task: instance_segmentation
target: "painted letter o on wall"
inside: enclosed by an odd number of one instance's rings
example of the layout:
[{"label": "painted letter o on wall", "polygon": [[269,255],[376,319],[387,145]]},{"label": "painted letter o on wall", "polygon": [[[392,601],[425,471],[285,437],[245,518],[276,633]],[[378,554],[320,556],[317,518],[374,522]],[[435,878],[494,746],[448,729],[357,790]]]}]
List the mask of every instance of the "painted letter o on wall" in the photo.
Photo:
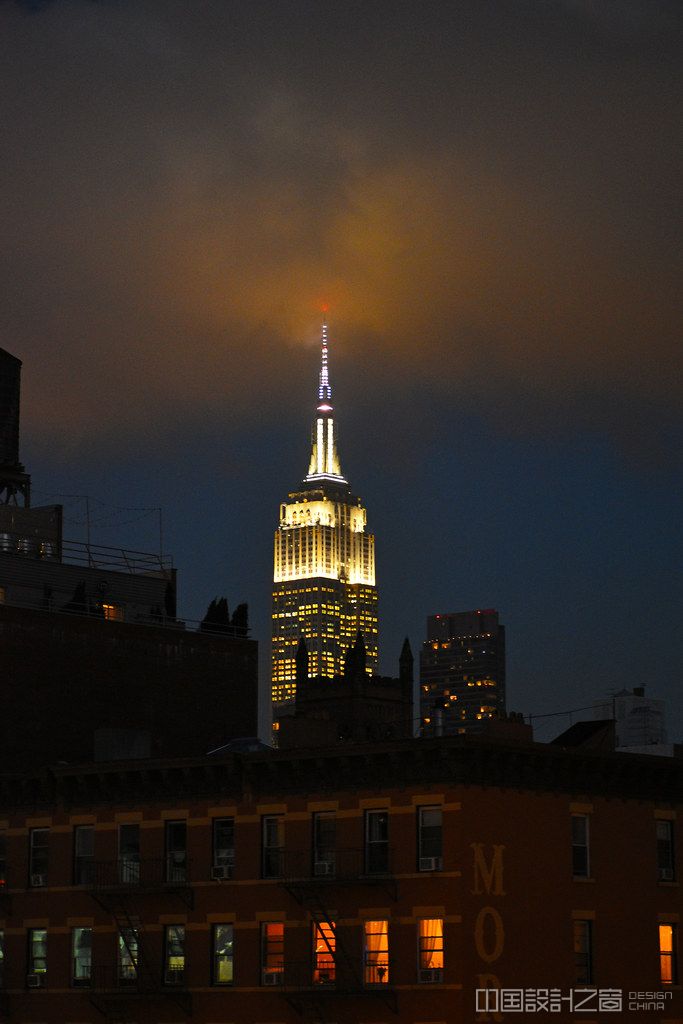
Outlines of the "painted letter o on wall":
[{"label": "painted letter o on wall", "polygon": [[[474,934],[477,954],[485,963],[494,963],[503,953],[505,936],[503,921],[495,907],[487,906],[481,909],[476,918]],[[486,926],[489,920],[491,925]]]}]

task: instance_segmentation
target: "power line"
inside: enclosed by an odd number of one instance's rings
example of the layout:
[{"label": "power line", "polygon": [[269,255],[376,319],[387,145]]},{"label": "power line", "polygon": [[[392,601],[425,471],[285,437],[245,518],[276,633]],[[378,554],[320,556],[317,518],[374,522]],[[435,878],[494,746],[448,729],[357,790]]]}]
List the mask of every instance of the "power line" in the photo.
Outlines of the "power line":
[{"label": "power line", "polygon": [[530,723],[532,719],[549,718],[561,716],[587,710],[593,710],[595,706],[591,705],[578,708],[575,708],[557,712],[544,714],[530,714],[527,716]]}]

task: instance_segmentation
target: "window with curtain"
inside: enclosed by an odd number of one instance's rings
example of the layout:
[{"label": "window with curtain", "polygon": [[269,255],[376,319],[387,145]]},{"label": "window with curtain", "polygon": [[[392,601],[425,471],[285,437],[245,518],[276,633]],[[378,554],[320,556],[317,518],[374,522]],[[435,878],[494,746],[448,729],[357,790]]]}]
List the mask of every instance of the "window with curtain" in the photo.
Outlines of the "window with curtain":
[{"label": "window with curtain", "polygon": [[443,976],[444,956],[443,929],[443,918],[435,919],[420,919],[418,926],[418,979],[420,983],[440,982]]},{"label": "window with curtain", "polygon": [[369,920],[364,922],[364,981],[366,985],[388,984],[389,980],[388,920]]},{"label": "window with curtain", "polygon": [[185,961],[185,925],[166,925],[164,932],[164,983],[170,985],[182,985],[184,981]]},{"label": "window with curtain", "polygon": [[660,979],[662,985],[674,985],[678,983],[678,978],[676,940],[676,925],[670,924],[659,924],[659,945]]},{"label": "window with curtain", "polygon": [[78,927],[72,929],[72,985],[77,986],[87,986],[91,984],[92,970],[92,927]]},{"label": "window with curtain", "polygon": [[313,982],[317,985],[335,984],[335,966],[336,946],[335,923],[331,922],[313,922],[313,943],[314,963]]},{"label": "window with curtain", "polygon": [[33,928],[28,930],[28,945],[27,982],[30,987],[42,986],[46,985],[47,965],[47,930],[42,928]]},{"label": "window with curtain", "polygon": [[213,985],[232,985],[234,976],[234,924],[213,924]]}]

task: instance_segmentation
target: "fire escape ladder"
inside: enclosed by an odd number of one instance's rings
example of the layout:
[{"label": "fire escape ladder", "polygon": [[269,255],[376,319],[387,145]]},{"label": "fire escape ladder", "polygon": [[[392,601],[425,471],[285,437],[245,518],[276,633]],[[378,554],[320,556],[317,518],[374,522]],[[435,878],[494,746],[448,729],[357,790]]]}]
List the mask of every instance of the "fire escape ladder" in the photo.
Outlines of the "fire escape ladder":
[{"label": "fire escape ladder", "polygon": [[[140,894],[93,890],[91,894],[95,900],[113,920],[117,933],[120,937],[131,961],[135,966],[135,982],[129,987],[117,987],[119,978],[113,976],[106,992],[91,990],[90,1001],[108,1020],[125,1023],[134,1019],[124,1007],[128,1003],[142,999],[157,998],[170,999],[189,1017],[191,1013],[191,994],[177,987],[162,984],[162,963],[150,953],[149,934],[142,925],[140,916],[133,912],[133,901]],[[131,940],[133,935],[137,941],[135,945]]]},{"label": "fire escape ladder", "polygon": [[335,985],[328,988],[310,983],[304,990],[290,991],[286,994],[288,1002],[299,1015],[315,1010],[317,1020],[322,1024],[328,1024],[329,999],[337,995],[351,994],[379,996],[393,1014],[399,1014],[396,992],[389,987],[369,989],[364,986],[362,968],[357,960],[353,958],[336,925],[332,923],[335,916],[323,899],[320,889],[320,883],[314,879],[299,879],[283,881],[284,887],[301,907],[308,912],[312,923],[318,926],[327,925],[334,937],[334,949],[330,943],[325,930],[320,926],[320,935],[335,965]]}]

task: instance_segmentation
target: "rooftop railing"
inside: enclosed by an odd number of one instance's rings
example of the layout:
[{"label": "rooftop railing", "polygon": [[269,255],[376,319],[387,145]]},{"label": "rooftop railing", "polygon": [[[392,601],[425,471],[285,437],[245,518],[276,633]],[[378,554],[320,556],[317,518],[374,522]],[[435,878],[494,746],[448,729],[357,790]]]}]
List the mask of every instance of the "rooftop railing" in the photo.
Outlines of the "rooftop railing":
[{"label": "rooftop railing", "polygon": [[137,611],[133,617],[128,617],[124,612],[123,617],[107,616],[103,605],[94,604],[81,605],[66,599],[63,594],[57,598],[53,597],[47,598],[43,597],[32,600],[23,599],[19,600],[10,596],[0,600],[0,607],[27,609],[68,615],[79,618],[98,619],[105,621],[119,622],[134,626],[150,626],[185,633],[199,633],[203,635],[217,637],[248,637],[248,628],[226,624],[203,623],[203,621],[167,616],[162,613],[146,614]]},{"label": "rooftop railing", "polygon": [[28,536],[16,531],[0,532],[0,551],[42,561],[81,565],[96,569],[155,576],[170,579],[172,574],[173,564],[172,558],[158,553],[143,552],[137,550],[91,544],[63,538],[60,546],[55,539],[42,539],[38,537]]}]

